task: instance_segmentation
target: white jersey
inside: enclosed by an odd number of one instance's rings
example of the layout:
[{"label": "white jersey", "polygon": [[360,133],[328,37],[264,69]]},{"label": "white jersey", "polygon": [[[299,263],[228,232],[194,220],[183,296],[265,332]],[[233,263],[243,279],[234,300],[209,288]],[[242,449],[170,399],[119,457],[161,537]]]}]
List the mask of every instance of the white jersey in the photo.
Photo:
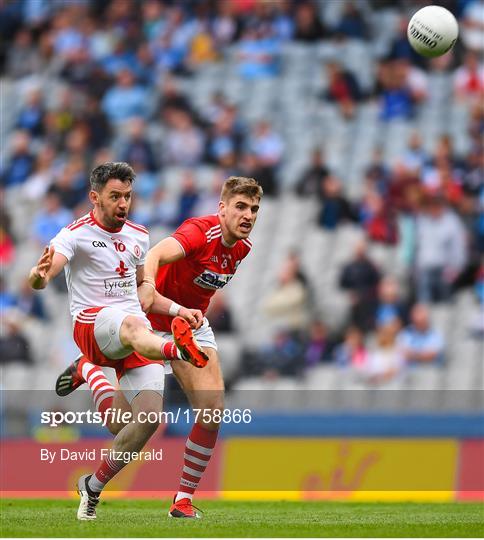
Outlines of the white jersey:
[{"label": "white jersey", "polygon": [[137,295],[136,268],[144,264],[146,253],[149,247],[149,235],[147,229],[140,225],[128,221],[119,229],[107,229],[97,222],[91,212],[61,230],[51,242],[57,252],[65,256],[68,261],[65,267],[66,280],[69,294],[70,310],[74,322],[79,312],[88,308],[107,306],[119,306],[125,311],[135,315],[144,316]]}]

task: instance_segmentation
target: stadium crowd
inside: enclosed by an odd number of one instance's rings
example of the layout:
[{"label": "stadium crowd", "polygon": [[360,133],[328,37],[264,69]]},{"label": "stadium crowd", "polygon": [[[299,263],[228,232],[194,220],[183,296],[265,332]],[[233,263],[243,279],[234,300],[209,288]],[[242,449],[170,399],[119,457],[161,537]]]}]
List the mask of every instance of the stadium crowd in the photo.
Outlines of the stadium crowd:
[{"label": "stadium crowd", "polygon": [[[3,203],[0,220],[0,308],[2,312],[1,361],[33,362],[21,320],[32,317],[49,329],[50,315],[41,297],[22,284],[14,284],[9,273],[26,239],[41,248],[63,227],[90,209],[86,196],[90,169],[104,160],[128,161],[137,172],[132,219],[152,229],[174,229],[190,216],[215,212],[222,180],[232,174],[256,177],[266,196],[275,200],[291,191],[294,197],[319,201],[317,226],[332,233],[345,223],[355,223],[367,237],[355,246],[353,257],[342,266],[339,283],[352,305],[346,325],[332,332],[312,302],[312,286],[296,251],[290,252],[262,306],[276,331],[262,348],[242,351],[239,375],[300,376],[322,362],[354,368],[368,384],[378,384],[399,376],[407,366],[445,363],[445,336],[433,324],[428,305],[452,302],[456,289],[473,288],[477,305],[484,306],[484,155],[482,143],[484,134],[484,2],[480,0],[448,0],[440,2],[459,16],[463,36],[455,52],[431,62],[413,53],[406,39],[407,15],[426,2],[382,0],[325,2],[277,0],[138,1],[56,0],[5,1],[0,7],[1,61],[4,78],[12,83],[19,100],[12,124],[4,127],[6,146],[2,151],[0,182],[3,202],[13,191],[29,208],[29,238],[17,238],[11,226],[12,210]],[[361,40],[369,44],[377,36],[368,14],[386,8],[398,13],[400,20],[394,39],[375,64],[374,85],[365,88],[354,73],[334,58],[313,70],[323,70],[327,83],[316,90],[316,103],[334,105],[344,122],[352,122],[363,103],[377,103],[380,123],[399,121],[412,123],[433,90],[428,81],[428,71],[453,74],[453,96],[469,110],[468,151],[457,153],[451,135],[441,135],[431,153],[425,148],[417,127],[410,136],[406,151],[391,163],[385,161],[383,149],[376,146],[356,196],[347,191],[345,181],[327,162],[326,149],[318,145],[306,159],[307,168],[288,185],[281,180],[290,146],[269,117],[247,118],[237,102],[229,100],[221,87],[203,107],[193,102],[183,88],[200,70],[229,57],[236,63],[237,77],[248,82],[278,78],[284,72],[283,50],[286,43],[306,45]],[[406,275],[397,277],[387,274],[368,254],[368,243],[399,247],[405,255]],[[229,302],[220,293],[208,314],[215,332],[238,333]],[[180,189],[174,196],[161,181],[163,171],[174,166],[183,168]],[[213,177],[202,187],[194,174],[201,164],[213,166]],[[60,83],[55,99],[48,95],[47,81]],[[66,292],[61,278],[56,283],[58,290]],[[482,323],[474,335],[482,340]]]}]

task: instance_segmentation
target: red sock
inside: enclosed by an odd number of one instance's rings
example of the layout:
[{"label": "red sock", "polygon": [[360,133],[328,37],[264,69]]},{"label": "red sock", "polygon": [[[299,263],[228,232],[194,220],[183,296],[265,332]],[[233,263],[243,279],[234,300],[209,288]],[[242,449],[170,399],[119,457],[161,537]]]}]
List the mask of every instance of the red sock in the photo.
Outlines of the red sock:
[{"label": "red sock", "polygon": [[176,343],[169,341],[165,341],[161,347],[161,352],[164,359],[171,360],[176,360],[180,359],[179,352],[178,354],[178,349],[175,344]]},{"label": "red sock", "polygon": [[195,423],[186,442],[184,458],[184,466],[182,472],[179,489],[176,497],[176,501],[185,498],[192,499],[194,493],[197,488],[210,459],[217,440],[218,430],[211,431],[200,425]]},{"label": "red sock", "polygon": [[93,474],[89,480],[88,485],[91,490],[98,493],[101,492],[105,485],[123,468],[127,465],[127,461],[113,459],[108,455],[102,462],[97,471]]},{"label": "red sock", "polygon": [[104,416],[107,410],[112,407],[115,390],[114,386],[109,381],[100,367],[89,362],[86,357],[82,357],[79,363],[78,370],[88,385],[92,393],[96,409],[98,411]]}]

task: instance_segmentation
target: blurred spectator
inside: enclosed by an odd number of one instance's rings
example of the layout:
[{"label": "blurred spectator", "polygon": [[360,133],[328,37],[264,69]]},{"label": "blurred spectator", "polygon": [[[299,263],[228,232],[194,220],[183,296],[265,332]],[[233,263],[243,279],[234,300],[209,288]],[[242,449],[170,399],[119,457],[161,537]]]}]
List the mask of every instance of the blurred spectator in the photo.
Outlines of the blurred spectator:
[{"label": "blurred spectator", "polygon": [[300,3],[296,6],[294,38],[296,41],[300,41],[308,43],[319,41],[324,37],[326,37],[326,31],[317,11],[315,3],[310,1],[305,1]]},{"label": "blurred spectator", "polygon": [[153,149],[151,143],[146,135],[147,127],[145,121],[141,118],[135,117],[130,119],[127,128],[127,138],[122,146],[120,153],[120,161],[141,164],[146,171],[153,172],[157,171],[158,167]]},{"label": "blurred spectator", "polygon": [[77,89],[86,92],[93,92],[91,85],[99,86],[100,83],[104,82],[104,91],[110,85],[105,74],[99,70],[98,65],[91,57],[88,50],[84,48],[79,48],[71,53],[69,61],[65,63],[60,73],[60,77]]},{"label": "blurred spectator", "polygon": [[310,322],[308,339],[304,343],[304,349],[303,354],[305,368],[311,368],[316,366],[322,362],[326,362],[331,359],[332,345],[328,337],[326,328],[323,322],[319,320],[315,320]]},{"label": "blurred spectator", "polygon": [[109,53],[104,55],[101,61],[102,69],[111,77],[117,77],[120,72],[124,70],[128,71],[135,77],[139,77],[138,63],[133,48],[129,45],[128,40],[119,35],[114,38]]},{"label": "blurred spectator", "polygon": [[222,291],[218,291],[212,299],[206,314],[207,319],[210,321],[210,326],[218,333],[230,333],[234,331],[233,318],[228,304]]},{"label": "blurred spectator", "polygon": [[366,192],[360,207],[360,219],[364,229],[368,237],[371,241],[391,245],[396,245],[398,237],[396,217],[392,208],[387,204],[379,193],[371,189]]},{"label": "blurred spectator", "polygon": [[[177,219],[177,201],[167,195],[168,194],[165,189],[158,187],[151,197],[151,205],[148,211],[148,215],[143,220],[139,220],[139,222],[148,227],[172,227]],[[139,217],[134,221],[138,222]]]},{"label": "blurred spectator", "polygon": [[11,144],[11,152],[5,167],[1,171],[1,184],[6,187],[22,184],[32,172],[34,165],[35,158],[31,151],[31,140],[29,134],[25,131],[20,130],[13,133]]},{"label": "blurred spectator", "polygon": [[394,320],[377,327],[375,343],[369,346],[364,371],[364,377],[367,383],[374,385],[384,384],[397,378],[402,372],[405,365],[405,357],[396,339],[399,326]]},{"label": "blurred spectator", "polygon": [[164,159],[166,163],[170,165],[193,166],[198,164],[201,160],[203,156],[205,138],[203,133],[199,128],[194,125],[190,115],[182,111],[178,110],[171,113],[171,124],[164,139]]},{"label": "blurred spectator", "polygon": [[155,70],[154,59],[148,43],[140,43],[136,51],[136,67],[135,72],[141,84],[152,87],[156,84],[158,75]]},{"label": "blurred spectator", "polygon": [[204,21],[199,27],[190,44],[190,49],[188,53],[187,64],[190,68],[198,68],[204,64],[216,61],[219,57],[215,42],[209,30],[209,25],[208,21]]},{"label": "blurred spectator", "polygon": [[426,193],[431,194],[439,194],[449,203],[454,207],[458,206],[463,196],[462,186],[460,182],[460,178],[450,164],[449,161],[444,159],[437,162],[435,167],[427,169],[423,177],[424,188]]},{"label": "blurred spectator", "polygon": [[387,200],[391,207],[402,212],[413,212],[417,203],[416,198],[419,199],[421,188],[419,177],[409,171],[401,161],[396,161],[391,169],[390,182],[387,189]]},{"label": "blurred spectator", "polygon": [[39,292],[32,289],[27,278],[22,283],[16,301],[16,306],[25,316],[34,318],[44,322],[48,322],[49,317],[45,308],[43,299]]},{"label": "blurred spectator", "polygon": [[215,39],[218,46],[223,46],[230,45],[233,41],[238,31],[238,21],[234,13],[234,6],[233,2],[218,2],[216,5],[217,12],[212,23],[212,31]]},{"label": "blurred spectator", "polygon": [[428,97],[428,76],[424,70],[413,65],[408,59],[402,58],[393,61],[393,76],[400,80],[404,81],[404,83],[410,91],[414,103],[418,104],[425,101]]},{"label": "blurred spectator", "polygon": [[454,92],[456,98],[465,101],[477,100],[484,100],[484,64],[479,61],[479,56],[476,52],[468,51],[464,58],[464,63],[456,71],[454,77]]},{"label": "blurred spectator", "polygon": [[95,96],[91,95],[86,97],[86,107],[83,113],[81,122],[86,126],[89,134],[88,142],[90,150],[93,151],[103,147],[109,143],[111,133],[111,129],[107,117],[101,109],[101,105],[100,100]]},{"label": "blurred spectator", "polygon": [[9,290],[8,290],[4,275],[0,275],[0,311],[2,315],[8,309],[16,306],[17,300],[16,296]]},{"label": "blurred spectator", "polygon": [[5,268],[14,262],[16,251],[15,245],[13,239],[3,225],[0,225],[0,267]]},{"label": "blurred spectator", "polygon": [[144,163],[135,161],[130,161],[131,164],[136,172],[136,196],[142,199],[147,200],[151,198],[159,187],[160,181],[158,174],[147,170]]},{"label": "blurred spectator", "polygon": [[273,196],[277,194],[279,189],[276,179],[273,167],[269,166],[263,165],[261,160],[254,154],[249,152],[242,155],[240,161],[238,168],[240,175],[251,178],[255,178],[264,190],[264,196]]},{"label": "blurred spectator", "polygon": [[84,48],[87,44],[85,38],[79,29],[79,20],[75,20],[74,16],[74,11],[70,9],[64,9],[56,13],[53,20],[53,31],[52,35],[54,51],[56,55],[68,61],[80,49]]},{"label": "blurred spectator", "polygon": [[33,362],[29,344],[27,340],[21,331],[22,321],[21,317],[17,310],[11,308],[3,313],[2,320],[2,330],[0,334],[0,362],[2,365],[15,362],[15,363],[32,364]]},{"label": "blurred spectator", "polygon": [[380,282],[378,288],[378,303],[376,311],[376,325],[378,326],[385,325],[394,321],[398,321],[400,325],[404,325],[408,323],[408,306],[401,298],[399,282],[394,278],[390,276],[384,276]]},{"label": "blurred spectator", "polygon": [[347,70],[343,69],[340,63],[336,62],[327,62],[326,69],[328,81],[328,87],[324,96],[328,101],[336,103],[339,107],[341,113],[344,118],[351,119],[354,115],[357,102],[361,99],[361,92],[356,78]]},{"label": "blurred spectator", "polygon": [[380,146],[376,146],[373,151],[371,161],[365,172],[365,178],[368,185],[379,192],[381,194],[385,196],[387,195],[389,180],[390,182],[390,172],[389,168],[384,161],[384,154],[383,150]]},{"label": "blurred spectator", "polygon": [[461,172],[466,168],[465,164],[454,148],[453,138],[448,134],[442,134],[437,140],[431,163],[434,167],[444,162],[448,162],[450,166],[461,174]]},{"label": "blurred spectator", "polygon": [[45,134],[44,138],[45,142],[52,146],[59,151],[63,150],[67,134],[73,128],[75,121],[75,115],[74,94],[67,88],[60,90],[55,104],[55,108],[48,111],[45,117]]},{"label": "blurred spectator", "polygon": [[183,111],[193,116],[192,111],[192,107],[187,97],[180,91],[173,78],[167,75],[163,79],[161,87],[161,92],[159,108],[161,117],[163,122],[170,124],[172,114],[174,114],[178,111]]},{"label": "blurred spectator", "polygon": [[400,16],[398,23],[397,33],[394,37],[390,47],[390,51],[388,57],[392,59],[397,59],[404,58],[410,61],[414,64],[422,64],[424,60],[410,45],[407,35],[407,29],[409,21],[408,16]]},{"label": "blurred spectator", "polygon": [[395,62],[386,61],[381,63],[378,72],[380,107],[380,119],[384,121],[388,121],[399,118],[408,120],[414,115],[414,101],[412,93],[407,83],[407,76],[402,70],[398,70]]},{"label": "blurred spectator", "polygon": [[473,0],[467,4],[462,15],[462,23],[463,29],[462,34],[462,40],[467,48],[478,53],[482,53],[484,50],[484,41],[483,37],[484,29],[484,0]]},{"label": "blurred spectator", "polygon": [[43,201],[43,208],[34,217],[32,227],[32,232],[35,239],[43,246],[48,245],[51,239],[55,237],[58,232],[64,227],[73,221],[73,215],[71,211],[61,206],[61,200],[55,188],[53,186],[47,193]]},{"label": "blurred spectator", "polygon": [[463,174],[462,183],[464,191],[473,196],[477,196],[484,185],[484,153],[480,149],[476,149],[467,156],[467,167]]},{"label": "blurred spectator", "polygon": [[225,111],[220,114],[211,131],[211,135],[208,144],[208,156],[213,163],[222,164],[227,157],[228,156],[234,156],[238,150],[237,138],[234,129],[234,119],[233,115]]},{"label": "blurred spectator", "polygon": [[239,62],[239,72],[242,77],[247,80],[253,80],[277,76],[279,69],[279,64],[278,59],[280,51],[279,43],[274,37],[270,35],[270,30],[267,26],[261,25],[258,28],[250,27],[246,29],[238,46],[237,51],[237,58]]},{"label": "blurred spectator", "polygon": [[339,179],[332,175],[321,180],[322,202],[322,206],[319,214],[318,223],[321,227],[330,230],[334,230],[337,226],[346,221],[354,221],[356,217],[355,211],[350,201],[344,195],[342,185]]},{"label": "blurred spectator", "polygon": [[431,327],[430,318],[428,307],[422,304],[416,304],[412,309],[410,314],[411,324],[403,330],[398,337],[398,341],[405,359],[409,364],[443,363],[444,343],[442,334]]},{"label": "blurred spectator", "polygon": [[158,72],[168,71],[184,75],[188,72],[186,63],[189,52],[190,44],[196,33],[197,25],[192,21],[186,19],[182,6],[172,5],[167,12],[166,24],[162,27],[159,35],[156,40],[152,40],[152,52]]},{"label": "blurred spectator", "polygon": [[27,94],[25,102],[21,108],[16,120],[16,128],[18,129],[27,131],[33,137],[40,137],[43,133],[44,108],[42,92],[40,88],[33,88]]},{"label": "blurred spectator", "polygon": [[343,9],[342,15],[337,25],[334,30],[336,34],[339,34],[349,38],[358,39],[365,39],[367,33],[366,24],[360,9],[358,9],[356,2],[346,2]]},{"label": "blurred spectator", "polygon": [[474,311],[470,328],[472,336],[478,339],[484,339],[484,262],[481,262],[480,266],[477,272],[475,285],[474,287],[475,297],[477,301],[477,306]]},{"label": "blurred spectator", "polygon": [[187,219],[194,216],[194,208],[195,208],[200,196],[196,183],[194,175],[192,171],[187,170],[184,173],[181,180],[181,190],[178,197],[178,210],[175,223],[177,226]]},{"label": "blurred spectator", "polygon": [[229,104],[225,95],[222,91],[216,90],[211,96],[210,102],[203,107],[201,114],[202,117],[205,122],[211,125],[213,125],[217,123],[226,111]]},{"label": "blurred spectator", "polygon": [[222,187],[226,177],[218,170],[214,175],[209,188],[202,191],[194,209],[194,215],[199,216],[213,214],[217,211]]},{"label": "blurred spectator", "polygon": [[365,368],[367,364],[367,350],[364,341],[364,335],[358,327],[354,326],[350,326],[346,331],[344,341],[335,348],[333,356],[334,361],[339,367],[346,368],[350,368],[357,373],[362,372]]},{"label": "blurred spectator", "polygon": [[316,196],[319,200],[323,198],[322,187],[330,172],[325,162],[324,153],[321,149],[316,148],[312,151],[311,158],[311,164],[302,174],[296,186],[296,193],[301,196],[308,197],[312,197]]},{"label": "blurred spectator", "polygon": [[24,27],[18,30],[15,36],[14,42],[7,48],[6,69],[6,73],[12,78],[17,79],[29,76],[37,72],[41,71],[42,63],[39,52],[32,39],[32,33],[30,29]]},{"label": "blurred spectator", "polygon": [[278,281],[274,290],[270,292],[263,302],[263,309],[270,319],[273,325],[293,330],[303,330],[307,325],[309,317],[309,308],[308,304],[309,298],[307,287],[298,279],[297,272],[297,268],[293,263],[289,262],[282,267],[279,273]]},{"label": "blurred spectator", "polygon": [[364,240],[360,240],[355,246],[353,260],[345,265],[342,270],[339,281],[341,287],[345,290],[349,292],[351,305],[351,323],[364,331],[370,331],[373,327],[373,323],[377,306],[377,287],[380,280],[380,273],[376,266],[369,258],[367,252],[367,245]]},{"label": "blurred spectator", "polygon": [[296,279],[306,288],[310,291],[311,285],[307,276],[305,272],[302,267],[300,256],[296,249],[291,249],[288,253],[286,258],[283,264],[283,268],[288,267],[290,272],[294,274]]},{"label": "blurred spectator", "polygon": [[423,147],[422,138],[418,131],[414,131],[409,138],[408,147],[402,157],[402,164],[407,170],[410,175],[417,175],[421,172],[429,158],[428,154]]},{"label": "blurred spectator", "polygon": [[54,181],[54,160],[56,156],[54,149],[48,145],[44,145],[39,151],[37,155],[33,172],[27,179],[23,185],[22,193],[27,200],[36,201],[44,196],[47,191]]},{"label": "blurred spectator", "polygon": [[139,116],[145,118],[147,115],[148,92],[142,86],[136,85],[133,73],[127,69],[122,69],[117,73],[115,85],[110,88],[103,97],[102,103],[102,107],[110,122],[114,124],[119,124],[133,117]]},{"label": "blurred spectator", "polygon": [[298,376],[302,373],[304,366],[302,359],[302,345],[296,334],[286,330],[279,330],[275,335],[271,344],[261,348],[257,355],[258,361],[258,370],[265,379],[275,379],[279,376]]},{"label": "blurred spectator", "polygon": [[416,226],[417,242],[415,261],[415,266],[417,285],[417,296],[420,302],[443,301],[450,299],[452,284],[466,264],[467,256],[465,232],[460,218],[448,208],[440,196],[434,196],[427,199],[423,212],[417,216]]},{"label": "blurred spectator", "polygon": [[166,12],[167,6],[158,0],[145,0],[140,7],[141,7],[142,25],[143,32],[146,38],[150,41],[162,32],[165,24],[166,24]]},{"label": "blurred spectator", "polygon": [[[295,24],[291,12],[291,5],[290,0],[276,0],[273,4],[275,11],[271,25],[272,30],[274,33],[275,37],[283,41],[289,40],[293,37]],[[269,4],[266,5],[269,9]]]},{"label": "blurred spectator", "polygon": [[273,129],[268,121],[264,120],[257,122],[253,129],[248,142],[248,146],[250,150],[258,159],[262,166],[270,167],[276,169],[281,162],[284,149],[284,144],[282,138]]},{"label": "blurred spectator", "polygon": [[85,200],[86,196],[87,178],[83,175],[83,171],[78,168],[79,164],[75,160],[71,160],[63,166],[54,184],[51,188],[51,192],[55,192],[59,198],[61,206],[65,209],[73,210],[80,203]]}]

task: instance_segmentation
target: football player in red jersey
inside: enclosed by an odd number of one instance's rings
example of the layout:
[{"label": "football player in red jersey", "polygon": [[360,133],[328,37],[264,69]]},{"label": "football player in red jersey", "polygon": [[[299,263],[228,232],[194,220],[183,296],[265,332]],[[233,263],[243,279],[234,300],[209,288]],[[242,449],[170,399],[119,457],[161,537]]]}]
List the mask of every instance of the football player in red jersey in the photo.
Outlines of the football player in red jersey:
[{"label": "football player in red jersey", "polygon": [[[149,313],[148,317],[155,332],[169,338],[171,325],[181,305],[189,305],[205,314],[211,298],[217,290],[223,288],[232,278],[239,264],[248,254],[252,246],[249,236],[255,224],[263,191],[255,179],[242,177],[230,177],[223,185],[217,214],[188,219],[170,236],[164,239],[147,252],[144,270],[144,282],[138,289],[138,294],[143,310],[147,312],[152,306],[157,292],[173,300],[169,316]],[[208,320],[204,318],[202,326],[193,331],[197,343],[210,359],[202,371],[178,361],[165,366],[165,374],[173,371],[193,408],[207,410],[207,415],[200,414],[186,442],[183,467],[178,491],[169,512],[170,517],[195,518],[201,517],[192,505],[192,499],[211,457],[216,443],[219,427],[218,415],[213,411],[224,410],[224,383],[217,352],[216,341]],[[56,390],[61,395],[66,395],[82,384],[73,365],[58,379]],[[117,394],[117,408],[130,410],[122,395]],[[110,431],[115,435],[122,425],[107,424]],[[138,357],[136,366],[141,366],[149,361]],[[59,385],[63,385],[67,388],[64,392]]]},{"label": "football player in red jersey", "polygon": [[[148,312],[154,299],[155,291],[150,282],[155,285],[156,291],[182,305],[189,305],[205,314],[211,298],[216,291],[224,287],[232,278],[239,264],[248,254],[252,246],[249,236],[255,224],[263,191],[254,179],[242,177],[230,177],[223,185],[217,214],[188,219],[169,237],[165,238],[148,251],[145,263],[145,283],[140,287],[139,296],[143,309]],[[172,369],[193,408],[209,411],[206,415],[199,415],[186,442],[184,461],[179,488],[169,512],[169,516],[193,518],[199,517],[192,504],[192,498],[213,453],[220,425],[214,411],[223,410],[224,383],[218,357],[216,342],[208,321],[204,318],[204,323],[194,334],[197,341],[210,359],[204,370],[198,370],[189,365],[172,362]],[[149,313],[149,318],[154,330],[167,336],[173,317]]]}]

